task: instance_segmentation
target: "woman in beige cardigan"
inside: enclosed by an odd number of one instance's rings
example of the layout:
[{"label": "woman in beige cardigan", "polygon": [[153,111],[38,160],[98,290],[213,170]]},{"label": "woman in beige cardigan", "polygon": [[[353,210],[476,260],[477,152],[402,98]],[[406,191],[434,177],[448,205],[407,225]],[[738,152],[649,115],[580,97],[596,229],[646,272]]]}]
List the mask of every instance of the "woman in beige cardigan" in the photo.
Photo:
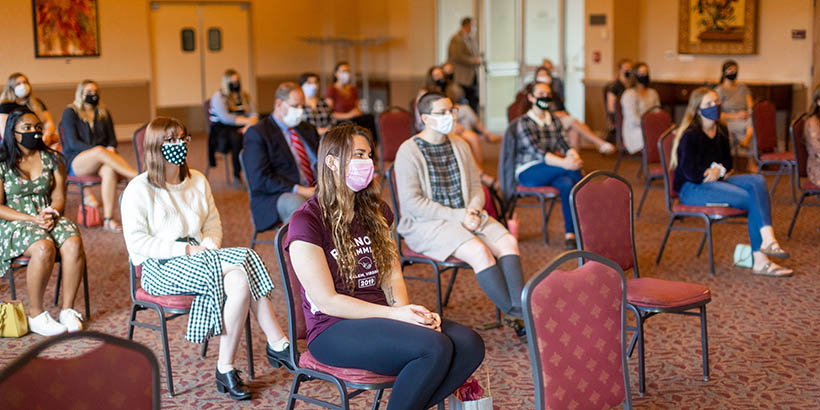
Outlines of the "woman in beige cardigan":
[{"label": "woman in beige cardigan", "polygon": [[517,240],[498,222],[483,211],[484,195],[480,180],[480,171],[475,163],[468,144],[460,138],[451,134],[455,118],[453,103],[440,93],[428,93],[420,98],[418,108],[425,126],[423,131],[403,143],[398,150],[395,163],[395,174],[401,217],[398,226],[398,231],[414,251],[441,261],[453,256],[468,263],[476,273],[479,285],[496,306],[512,319],[505,322],[516,330],[520,338],[524,333],[520,320],[523,277]]}]

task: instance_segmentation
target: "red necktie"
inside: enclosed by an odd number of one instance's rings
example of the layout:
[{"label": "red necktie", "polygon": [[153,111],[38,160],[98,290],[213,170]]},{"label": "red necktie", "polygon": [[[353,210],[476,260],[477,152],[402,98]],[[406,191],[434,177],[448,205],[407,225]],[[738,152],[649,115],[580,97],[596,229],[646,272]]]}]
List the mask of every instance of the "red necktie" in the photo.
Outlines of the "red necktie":
[{"label": "red necktie", "polygon": [[314,182],[314,175],[310,165],[310,161],[301,139],[294,129],[290,128],[289,131],[293,149],[296,153],[300,169],[304,175],[308,186],[313,186]]}]

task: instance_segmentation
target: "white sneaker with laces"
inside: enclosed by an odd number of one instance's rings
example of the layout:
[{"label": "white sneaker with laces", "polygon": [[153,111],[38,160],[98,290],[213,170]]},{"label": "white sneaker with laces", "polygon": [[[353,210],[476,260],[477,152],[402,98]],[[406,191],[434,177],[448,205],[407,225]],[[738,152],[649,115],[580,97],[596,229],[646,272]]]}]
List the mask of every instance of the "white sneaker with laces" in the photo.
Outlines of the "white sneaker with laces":
[{"label": "white sneaker with laces", "polygon": [[59,316],[59,320],[61,324],[65,326],[68,332],[75,332],[79,331],[83,329],[82,315],[73,309],[65,309],[60,312]]},{"label": "white sneaker with laces", "polygon": [[29,330],[42,336],[53,336],[67,332],[67,328],[53,319],[48,312],[45,311],[33,318],[28,317]]}]

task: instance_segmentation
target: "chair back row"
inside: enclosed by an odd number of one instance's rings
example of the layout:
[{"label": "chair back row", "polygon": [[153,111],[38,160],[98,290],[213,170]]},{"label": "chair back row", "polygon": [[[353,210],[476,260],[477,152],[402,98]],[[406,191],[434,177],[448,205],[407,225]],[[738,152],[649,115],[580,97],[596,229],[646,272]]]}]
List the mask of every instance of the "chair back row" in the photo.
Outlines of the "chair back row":
[{"label": "chair back row", "polygon": [[805,125],[810,116],[808,113],[804,113],[794,120],[790,126],[790,135],[793,148],[794,146],[795,160],[797,165],[798,175],[801,177],[807,177],[807,166],[808,152],[806,147],[804,138],[805,134]]},{"label": "chair back row", "polygon": [[290,225],[286,224],[279,229],[276,236],[275,245],[277,253],[277,259],[280,275],[287,308],[288,322],[288,335],[294,348],[290,349],[291,361],[295,364],[299,364],[299,353],[296,341],[302,339],[306,339],[306,324],[303,309],[302,288],[301,284],[296,275],[291,263],[289,252],[284,245]]},{"label": "chair back row", "polygon": [[[660,159],[657,146],[657,142],[665,132],[674,126],[671,115],[659,106],[656,106],[649,109],[641,118],[641,125],[644,142],[644,158],[646,166],[659,163]],[[644,175],[647,176],[648,169],[644,169]]]},{"label": "chair back row", "polygon": [[757,162],[759,162],[759,155],[765,153],[774,152],[777,147],[776,118],[776,110],[774,104],[766,99],[753,104],[751,114],[753,130],[753,153]]},{"label": "chair back row", "polygon": [[678,194],[674,189],[674,169],[669,169],[669,162],[671,155],[675,137],[675,129],[670,129],[660,137],[657,144],[657,148],[662,169],[663,169],[665,193],[665,199],[667,211],[671,212],[673,200],[677,198]]}]

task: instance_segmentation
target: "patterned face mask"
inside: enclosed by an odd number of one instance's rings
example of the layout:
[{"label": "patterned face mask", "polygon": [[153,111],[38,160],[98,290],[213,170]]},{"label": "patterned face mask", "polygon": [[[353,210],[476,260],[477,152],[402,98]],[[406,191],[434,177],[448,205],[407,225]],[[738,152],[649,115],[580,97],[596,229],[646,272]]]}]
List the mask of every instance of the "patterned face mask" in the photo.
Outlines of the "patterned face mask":
[{"label": "patterned face mask", "polygon": [[182,165],[185,161],[187,157],[188,149],[188,144],[181,141],[176,143],[166,143],[161,146],[161,151],[165,159],[169,162],[173,164],[178,166]]}]

